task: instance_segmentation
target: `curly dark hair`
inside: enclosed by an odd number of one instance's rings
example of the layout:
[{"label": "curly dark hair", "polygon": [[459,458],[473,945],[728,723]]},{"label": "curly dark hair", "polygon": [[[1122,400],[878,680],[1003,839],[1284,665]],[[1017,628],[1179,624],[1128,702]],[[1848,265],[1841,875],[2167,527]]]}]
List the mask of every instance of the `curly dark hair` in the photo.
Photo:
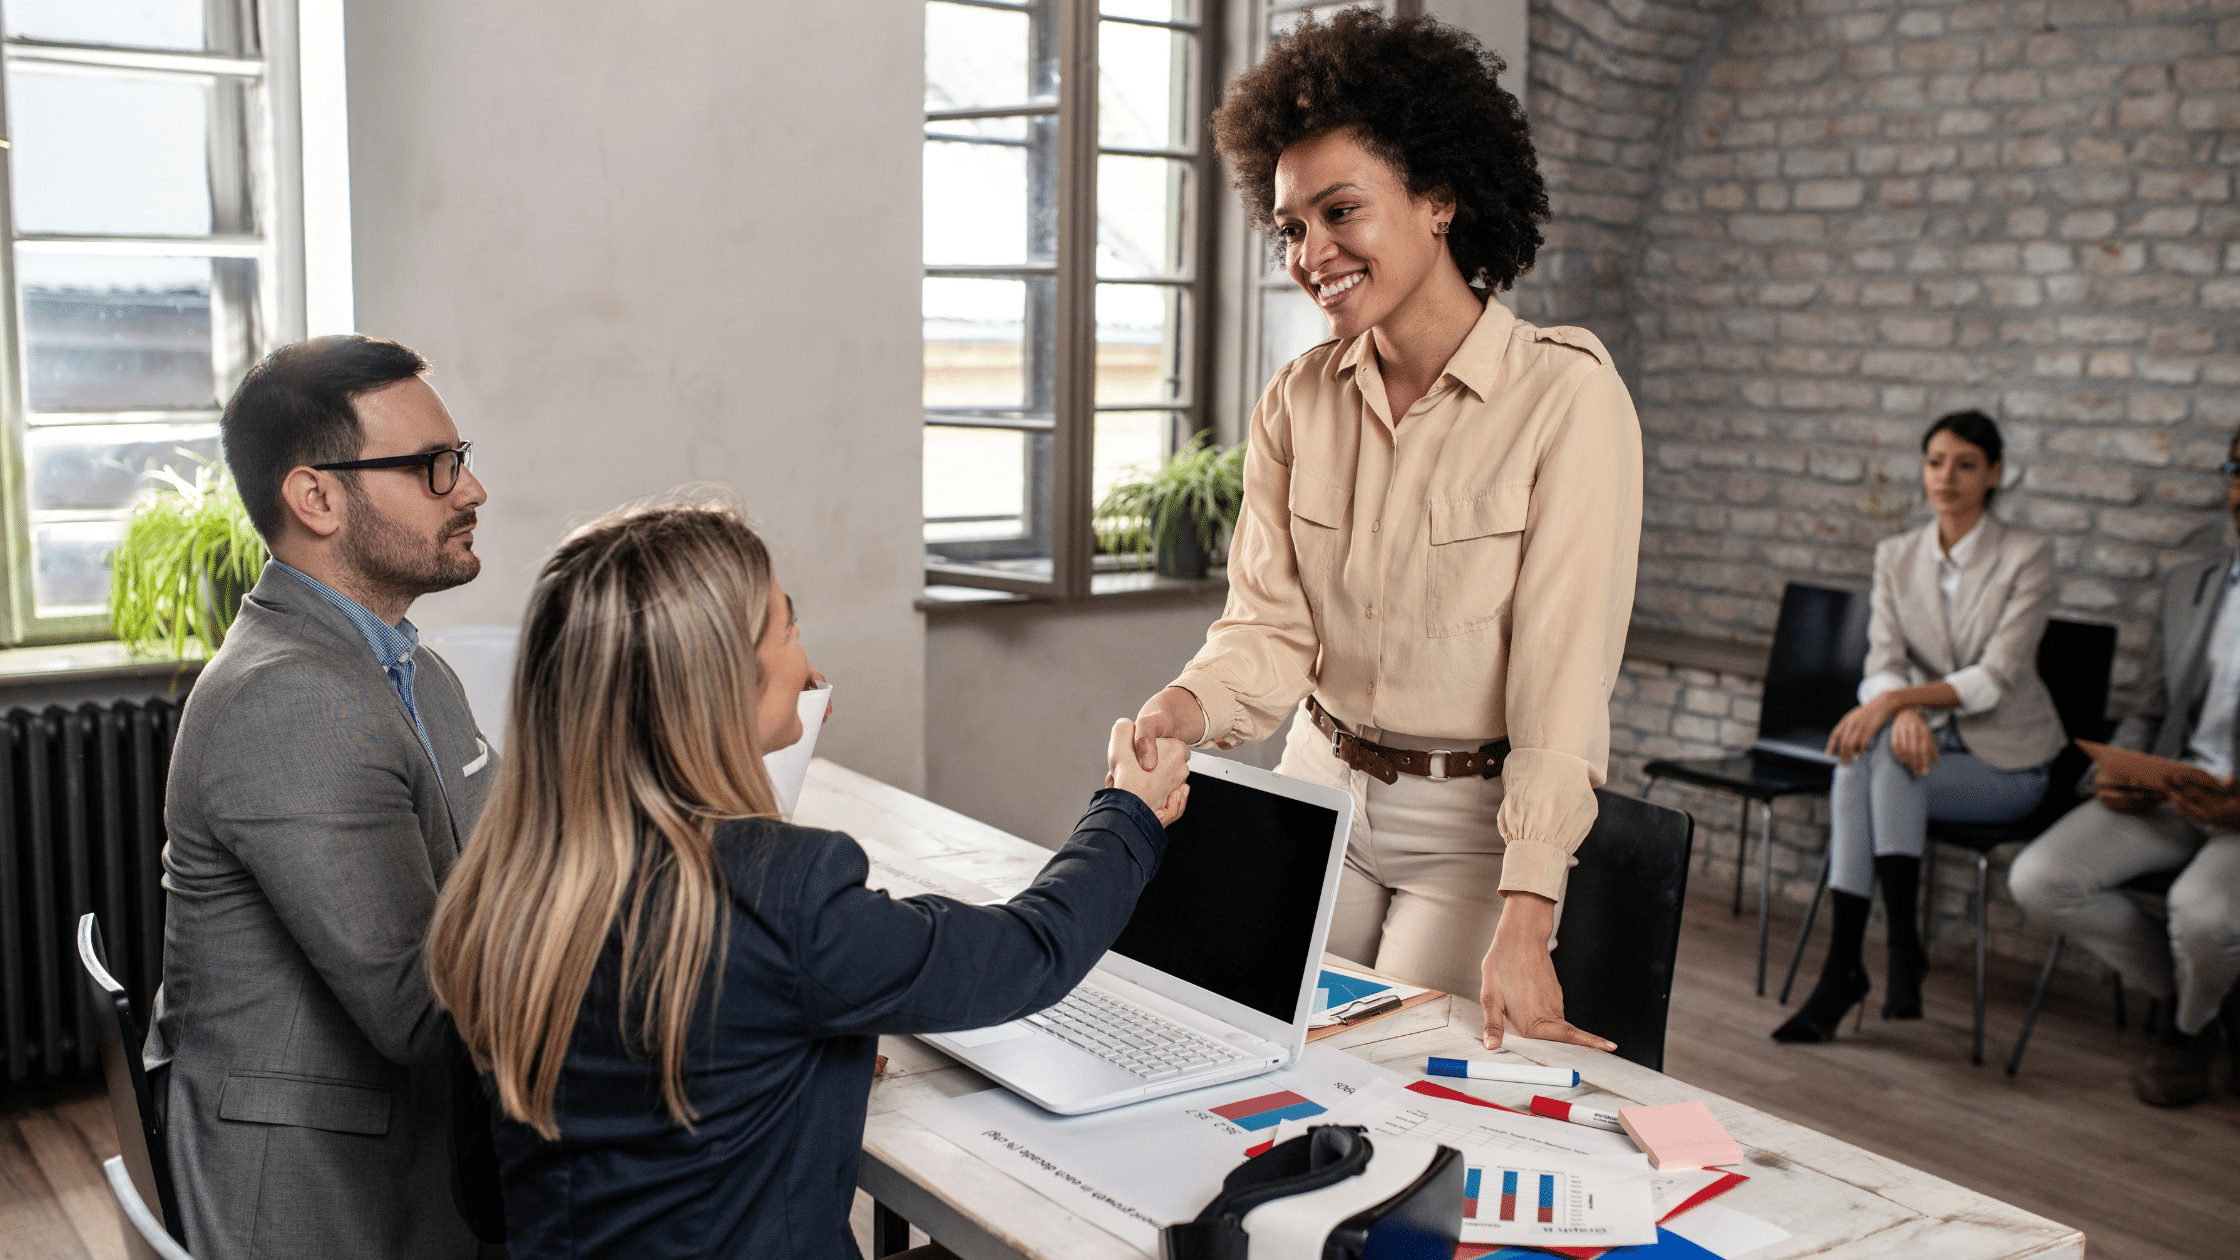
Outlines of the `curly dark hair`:
[{"label": "curly dark hair", "polygon": [[1264,61],[1233,79],[1212,122],[1217,147],[1234,167],[1234,180],[1257,227],[1271,228],[1275,170],[1281,151],[1299,141],[1337,129],[1351,129],[1369,150],[1393,168],[1413,197],[1444,193],[1456,204],[1448,245],[1463,276],[1497,291],[1509,288],[1532,264],[1543,238],[1538,226],[1551,216],[1523,106],[1495,80],[1507,65],[1466,32],[1424,16],[1393,18],[1359,8],[1342,10],[1325,22],[1311,18],[1273,42]]}]

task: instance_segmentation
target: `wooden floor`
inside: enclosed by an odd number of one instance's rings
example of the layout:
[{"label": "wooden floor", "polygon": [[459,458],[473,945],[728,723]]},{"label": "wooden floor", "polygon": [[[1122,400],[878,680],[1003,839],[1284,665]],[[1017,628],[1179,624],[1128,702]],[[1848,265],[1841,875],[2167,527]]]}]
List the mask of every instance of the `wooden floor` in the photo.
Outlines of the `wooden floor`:
[{"label": "wooden floor", "polygon": [[[2009,1081],[2002,1069],[2034,977],[2026,966],[1992,959],[1988,1064],[1969,1064],[1969,973],[1961,962],[1943,962],[1928,980],[1926,1020],[1893,1024],[1878,1019],[1879,996],[1872,998],[1865,1028],[1822,1046],[1779,1046],[1766,1036],[1786,1015],[1773,999],[1752,994],[1755,921],[1708,897],[1691,902],[1681,949],[1666,1068],[1670,1074],[2085,1230],[2092,1260],[2159,1260],[2240,1255],[2240,1103],[2229,1094],[2181,1112],[2150,1109],[2132,1099],[2127,1078],[2150,1042],[2135,1020],[2129,1033],[2116,1032],[2106,1000],[2084,993],[2049,1001],[2019,1078]],[[0,1099],[0,1260],[121,1260],[121,1245],[99,1161],[117,1148],[97,1086]],[[1775,915],[1776,955],[1795,923]],[[867,1216],[859,1195],[858,1238],[868,1247]]]}]

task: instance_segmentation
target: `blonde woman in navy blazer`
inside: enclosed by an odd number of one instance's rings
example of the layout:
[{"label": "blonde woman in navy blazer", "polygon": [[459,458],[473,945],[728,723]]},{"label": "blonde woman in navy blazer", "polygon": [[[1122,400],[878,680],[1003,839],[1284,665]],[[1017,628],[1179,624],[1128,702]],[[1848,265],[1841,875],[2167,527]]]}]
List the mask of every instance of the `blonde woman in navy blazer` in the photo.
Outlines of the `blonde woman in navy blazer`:
[{"label": "blonde woman in navy blazer", "polygon": [[1923,439],[1923,481],[1936,520],[1877,546],[1868,659],[1857,706],[1839,723],[1826,749],[1840,760],[1831,790],[1830,883],[1833,899],[1834,934],[1822,975],[1802,1009],[1772,1035],[1780,1041],[1824,1041],[1872,987],[1861,958],[1873,883],[1882,884],[1890,936],[1885,1019],[1920,1018],[1920,982],[1928,964],[1916,924],[1917,889],[1928,821],[1999,823],[2026,817],[2045,796],[2048,764],[2067,742],[2057,712],[2034,665],[2055,593],[2057,572],[2050,538],[2002,523],[1989,509],[2002,472],[2002,439],[1990,418],[1970,410],[1938,419]]}]

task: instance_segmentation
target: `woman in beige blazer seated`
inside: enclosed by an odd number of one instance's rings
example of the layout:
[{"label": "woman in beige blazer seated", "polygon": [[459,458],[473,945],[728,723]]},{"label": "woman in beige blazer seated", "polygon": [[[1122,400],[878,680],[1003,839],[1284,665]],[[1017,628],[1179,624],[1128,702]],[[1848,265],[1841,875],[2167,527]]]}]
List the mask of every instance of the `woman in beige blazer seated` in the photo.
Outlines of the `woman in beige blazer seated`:
[{"label": "woman in beige blazer seated", "polygon": [[1881,543],[1876,550],[1869,655],[1857,706],[1837,725],[1827,749],[1840,760],[1831,791],[1830,881],[1835,934],[1819,981],[1799,1013],[1772,1034],[1779,1041],[1826,1041],[1872,986],[1860,961],[1873,881],[1881,881],[1890,929],[1884,1019],[1920,1018],[1920,982],[1928,964],[1916,925],[1917,887],[1928,822],[1998,823],[2023,818],[2039,805],[2047,785],[2047,765],[2066,743],[2057,712],[2034,664],[2055,592],[2056,567],[2050,538],[2001,523],[1989,510],[2002,470],[2002,442],[1994,422],[1977,411],[1964,411],[1938,419],[1924,438],[1923,481],[1936,520]]}]

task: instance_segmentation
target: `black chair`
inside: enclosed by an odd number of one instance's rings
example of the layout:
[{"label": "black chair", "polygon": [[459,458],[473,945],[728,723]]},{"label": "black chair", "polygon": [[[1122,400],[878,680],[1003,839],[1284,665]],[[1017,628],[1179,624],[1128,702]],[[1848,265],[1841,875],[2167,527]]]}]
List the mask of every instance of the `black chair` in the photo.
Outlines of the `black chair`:
[{"label": "black chair", "polygon": [[1823,752],[1833,727],[1854,706],[1866,656],[1870,602],[1865,594],[1791,583],[1786,586],[1765,675],[1757,739],[1747,753],[1713,760],[1654,760],[1645,765],[1644,799],[1666,778],[1736,795],[1742,801],[1733,912],[1739,914],[1749,845],[1748,830],[1752,803],[1760,805],[1757,994],[1765,993],[1773,805],[1779,797],[1826,794],[1834,761]]},{"label": "black chair", "polygon": [[1616,1042],[1618,1056],[1661,1072],[1694,823],[1686,812],[1598,789],[1599,816],[1577,852],[1578,864],[1570,872],[1553,965],[1563,992],[1568,1021]]},{"label": "black chair", "polygon": [[[2072,741],[2052,762],[2046,794],[2038,808],[2021,820],[2004,824],[1962,824],[1931,821],[1927,833],[1931,845],[1925,857],[1925,910],[1922,916],[1924,944],[1933,938],[1938,844],[1968,849],[1974,856],[1974,1009],[1971,1063],[1983,1063],[1988,877],[1991,852],[2002,845],[2032,840],[2081,802],[2075,788],[2090,762]],[[2036,658],[2036,669],[2049,690],[2067,736],[2074,739],[2100,740],[2106,736],[2105,706],[2117,640],[2115,627],[2050,619]],[[1779,1001],[1786,1003],[1827,882],[1828,866],[1824,858],[1820,879],[1800,930]]]},{"label": "black chair", "polygon": [[163,1127],[141,1055],[143,1034],[124,988],[111,974],[97,916],[90,912],[80,917],[77,934],[77,951],[88,978],[88,989],[97,1017],[108,1096],[124,1166],[142,1204],[159,1212],[163,1225],[181,1246],[184,1242]]},{"label": "black chair", "polygon": [[[2005,1069],[2009,1078],[2016,1075],[2034,1029],[2035,1022],[2066,942],[2066,937],[2057,934],[2052,941],[2024,1017],[2023,1023]],[[2139,876],[2120,886],[2122,891],[2153,901],[2162,901],[2183,867]],[[2110,972],[2110,979],[2113,991],[2115,1022],[2119,1030],[2127,1026],[2125,995],[2120,973]],[[2145,1023],[2147,1031],[2153,1032],[2156,1021],[2156,1002],[2150,1001]]]}]

